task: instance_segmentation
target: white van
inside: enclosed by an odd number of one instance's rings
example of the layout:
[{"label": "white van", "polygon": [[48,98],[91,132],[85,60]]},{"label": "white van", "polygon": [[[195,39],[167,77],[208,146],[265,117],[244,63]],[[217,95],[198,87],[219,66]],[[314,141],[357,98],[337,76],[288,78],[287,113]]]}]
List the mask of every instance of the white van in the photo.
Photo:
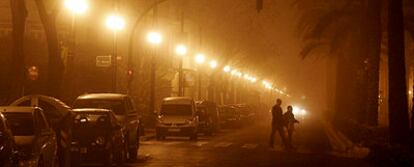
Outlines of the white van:
[{"label": "white van", "polygon": [[167,136],[189,136],[193,140],[197,140],[197,134],[199,122],[198,117],[196,112],[196,108],[194,100],[190,97],[168,97],[164,98],[158,116],[156,128],[156,136],[158,140],[163,139]]}]

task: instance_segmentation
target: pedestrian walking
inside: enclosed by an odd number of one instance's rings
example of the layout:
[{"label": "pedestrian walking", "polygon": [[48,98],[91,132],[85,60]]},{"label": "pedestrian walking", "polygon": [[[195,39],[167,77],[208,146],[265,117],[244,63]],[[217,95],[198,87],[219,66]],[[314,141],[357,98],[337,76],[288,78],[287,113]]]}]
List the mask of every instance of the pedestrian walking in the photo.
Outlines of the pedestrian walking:
[{"label": "pedestrian walking", "polygon": [[276,132],[278,132],[282,140],[284,147],[287,148],[287,143],[283,126],[284,126],[283,119],[283,111],[281,107],[282,101],[281,99],[277,99],[276,102],[277,103],[273,106],[271,111],[272,115],[271,133],[270,136],[269,147],[272,148],[274,147],[274,136]]},{"label": "pedestrian walking", "polygon": [[284,121],[288,134],[287,143],[289,147],[290,148],[294,148],[292,144],[292,138],[295,128],[295,126],[294,128],[295,123],[299,123],[299,121],[295,119],[295,117],[293,113],[293,107],[289,105],[287,108],[287,112],[283,114],[283,117]]}]

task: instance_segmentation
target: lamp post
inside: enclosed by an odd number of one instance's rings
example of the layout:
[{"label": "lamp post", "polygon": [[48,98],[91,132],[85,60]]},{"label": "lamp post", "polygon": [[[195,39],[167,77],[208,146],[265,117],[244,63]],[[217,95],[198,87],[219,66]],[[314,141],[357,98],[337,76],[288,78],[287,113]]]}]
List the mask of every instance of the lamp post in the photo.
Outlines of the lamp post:
[{"label": "lamp post", "polygon": [[201,100],[201,92],[202,94],[201,87],[201,83],[202,85],[201,80],[202,82],[201,70],[200,65],[201,65],[205,62],[205,58],[204,54],[200,53],[196,55],[195,59],[196,65],[197,63],[198,77],[198,100]]},{"label": "lamp post", "polygon": [[179,57],[179,68],[178,73],[179,71],[178,82],[178,95],[180,96],[184,96],[184,86],[183,69],[183,58],[187,53],[187,47],[183,44],[178,44],[176,47],[176,53]]},{"label": "lamp post", "polygon": [[218,64],[216,60],[211,60],[209,64],[212,71],[210,78],[209,91],[209,100],[215,101],[216,92],[215,83],[215,71],[214,71],[217,67]]},{"label": "lamp post", "polygon": [[154,31],[147,33],[147,39],[150,44],[154,47],[151,57],[150,82],[150,99],[149,110],[150,112],[154,112],[155,106],[155,84],[156,70],[155,66],[156,66],[155,58],[156,54],[156,48],[162,41],[162,35],[159,33],[155,31]]},{"label": "lamp post", "polygon": [[112,72],[113,76],[112,81],[112,91],[115,92],[116,92],[117,84],[117,32],[123,29],[125,25],[124,19],[121,16],[117,15],[110,15],[109,17],[108,15],[106,22],[106,26],[113,31],[113,45],[112,62],[113,60],[112,69],[113,67]]},{"label": "lamp post", "polygon": [[[69,52],[67,65],[68,69],[67,68],[68,73],[67,78],[68,76],[68,81],[69,89],[73,89],[72,85],[74,76],[73,77],[74,69],[74,61],[76,54],[76,21],[77,15],[81,15],[81,14],[85,13],[89,6],[86,0],[65,0],[64,3],[64,7],[71,12],[71,25],[69,47]],[[70,90],[69,90],[69,92],[75,92]]]}]

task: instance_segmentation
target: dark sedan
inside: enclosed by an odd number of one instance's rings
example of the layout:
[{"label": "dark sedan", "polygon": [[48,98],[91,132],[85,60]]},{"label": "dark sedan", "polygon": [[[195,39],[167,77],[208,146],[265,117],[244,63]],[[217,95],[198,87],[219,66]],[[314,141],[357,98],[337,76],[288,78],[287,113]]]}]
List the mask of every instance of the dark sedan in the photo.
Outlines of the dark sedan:
[{"label": "dark sedan", "polygon": [[115,114],[111,110],[103,109],[74,109],[75,116],[73,126],[72,151],[73,164],[76,166],[85,163],[102,163],[106,166],[111,166],[114,160],[119,165],[123,164],[127,155],[127,145],[126,145],[122,127],[115,117]]}]

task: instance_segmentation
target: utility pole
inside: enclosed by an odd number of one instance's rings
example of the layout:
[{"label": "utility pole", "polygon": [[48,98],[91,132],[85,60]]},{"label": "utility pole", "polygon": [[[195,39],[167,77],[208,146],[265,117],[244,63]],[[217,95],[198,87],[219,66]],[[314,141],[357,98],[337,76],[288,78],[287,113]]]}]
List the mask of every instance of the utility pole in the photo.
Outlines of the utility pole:
[{"label": "utility pole", "polygon": [[[183,57],[180,57],[179,66],[179,73],[178,94],[180,96],[184,96],[184,86],[183,69]],[[181,35],[180,40],[183,41],[184,35],[184,12],[182,8],[181,11],[182,9],[181,14],[180,20],[181,22]]]},{"label": "utility pole", "polygon": [[[156,71],[155,64],[156,66],[155,58],[156,60],[155,54],[156,56],[156,52],[155,47],[152,52],[151,59],[150,79],[150,100],[149,109],[151,113],[154,112],[155,106],[155,83]],[[152,27],[156,27],[157,26],[158,18],[158,6],[155,6],[153,9],[154,25],[156,25]]]}]

